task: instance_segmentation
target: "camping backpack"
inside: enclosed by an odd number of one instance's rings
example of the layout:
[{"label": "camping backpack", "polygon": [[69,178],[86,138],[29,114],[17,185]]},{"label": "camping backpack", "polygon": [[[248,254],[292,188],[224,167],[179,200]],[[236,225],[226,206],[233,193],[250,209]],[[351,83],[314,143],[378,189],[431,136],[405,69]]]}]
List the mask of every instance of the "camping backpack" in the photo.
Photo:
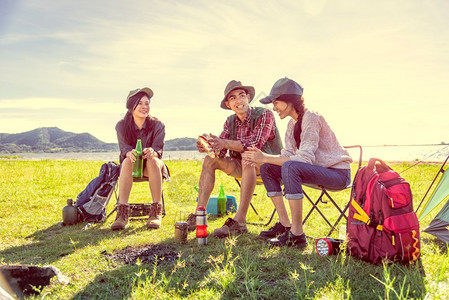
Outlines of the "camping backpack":
[{"label": "camping backpack", "polygon": [[89,222],[99,222],[105,219],[106,215],[106,207],[113,192],[119,176],[120,166],[111,161],[102,165],[99,174],[99,176],[91,180],[85,189],[77,196],[76,205],[82,216],[82,220]]},{"label": "camping backpack", "polygon": [[362,167],[357,173],[354,180],[349,208],[347,227],[347,235],[348,239],[347,250],[351,256],[376,264],[381,264],[384,259],[405,263],[410,263],[420,258],[419,222],[413,208],[412,195],[409,183],[407,182],[381,160],[376,158],[371,158],[367,166]]}]

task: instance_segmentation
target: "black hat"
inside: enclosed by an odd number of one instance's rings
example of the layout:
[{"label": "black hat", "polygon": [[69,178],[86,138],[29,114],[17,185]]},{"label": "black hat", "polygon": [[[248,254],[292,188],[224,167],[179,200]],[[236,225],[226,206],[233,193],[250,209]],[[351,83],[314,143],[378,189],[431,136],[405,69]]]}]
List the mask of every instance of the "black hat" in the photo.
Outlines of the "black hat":
[{"label": "black hat", "polygon": [[302,96],[303,92],[303,88],[299,84],[292,80],[286,77],[278,80],[276,82],[273,86],[271,90],[269,95],[265,97],[260,100],[259,101],[264,104],[268,104],[271,103],[280,96],[288,94],[293,95],[297,95]]}]

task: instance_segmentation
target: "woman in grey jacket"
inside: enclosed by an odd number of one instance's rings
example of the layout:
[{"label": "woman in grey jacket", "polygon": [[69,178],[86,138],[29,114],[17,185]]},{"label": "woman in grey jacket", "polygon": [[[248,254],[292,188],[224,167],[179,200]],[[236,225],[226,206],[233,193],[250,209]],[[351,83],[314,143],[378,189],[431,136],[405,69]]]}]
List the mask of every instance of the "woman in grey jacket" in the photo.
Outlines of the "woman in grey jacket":
[{"label": "woman in grey jacket", "polygon": [[[350,183],[350,164],[352,160],[348,153],[339,143],[335,135],[325,120],[322,116],[305,108],[303,95],[303,88],[293,80],[286,78],[282,78],[275,83],[269,95],[259,101],[264,104],[273,103],[273,110],[277,112],[281,119],[291,117],[285,135],[285,146],[280,155],[269,155],[257,149],[250,148],[242,155],[243,163],[252,164],[261,164],[261,176],[269,197],[273,202],[279,217],[279,222],[269,229],[260,233],[260,238],[269,239],[272,246],[294,246],[301,249],[307,247],[307,242],[302,225],[302,205],[303,193],[302,184],[320,185],[330,189],[342,189]],[[292,224],[290,220],[283,199],[282,184],[284,185],[285,197],[288,201],[291,212]]]}]

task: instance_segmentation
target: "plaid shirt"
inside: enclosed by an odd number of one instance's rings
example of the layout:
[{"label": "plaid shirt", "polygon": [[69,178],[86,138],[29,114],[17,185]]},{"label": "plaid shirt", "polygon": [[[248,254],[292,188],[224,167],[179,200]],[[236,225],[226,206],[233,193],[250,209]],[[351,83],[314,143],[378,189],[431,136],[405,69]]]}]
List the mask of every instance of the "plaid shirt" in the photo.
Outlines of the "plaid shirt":
[{"label": "plaid shirt", "polygon": [[[243,147],[255,147],[261,149],[264,144],[269,140],[274,139],[276,131],[275,120],[273,113],[269,110],[266,110],[257,120],[255,128],[251,131],[250,124],[250,119],[253,108],[250,108],[246,117],[242,122],[238,117],[235,118],[235,122],[237,126],[237,138],[241,143]],[[230,139],[230,131],[228,127],[228,120],[225,121],[223,131],[220,135],[220,139]],[[228,150],[223,148],[220,153],[219,157],[224,157]]]}]

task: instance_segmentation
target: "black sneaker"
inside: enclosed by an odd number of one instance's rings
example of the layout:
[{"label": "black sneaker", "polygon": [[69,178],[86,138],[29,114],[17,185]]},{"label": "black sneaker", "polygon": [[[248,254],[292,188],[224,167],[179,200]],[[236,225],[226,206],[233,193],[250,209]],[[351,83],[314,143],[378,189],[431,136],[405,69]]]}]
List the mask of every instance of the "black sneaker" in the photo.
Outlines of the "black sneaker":
[{"label": "black sneaker", "polygon": [[280,235],[279,237],[275,238],[269,240],[271,248],[272,247],[281,246],[296,247],[300,249],[304,249],[307,245],[308,243],[306,239],[306,237],[304,233],[298,236],[295,235],[290,232],[292,231],[286,231],[286,232]]},{"label": "black sneaker", "polygon": [[279,222],[276,223],[276,224],[267,230],[265,231],[261,231],[259,235],[259,238],[265,239],[265,240],[278,237],[280,235],[290,230],[290,227],[286,227],[284,226]]}]

